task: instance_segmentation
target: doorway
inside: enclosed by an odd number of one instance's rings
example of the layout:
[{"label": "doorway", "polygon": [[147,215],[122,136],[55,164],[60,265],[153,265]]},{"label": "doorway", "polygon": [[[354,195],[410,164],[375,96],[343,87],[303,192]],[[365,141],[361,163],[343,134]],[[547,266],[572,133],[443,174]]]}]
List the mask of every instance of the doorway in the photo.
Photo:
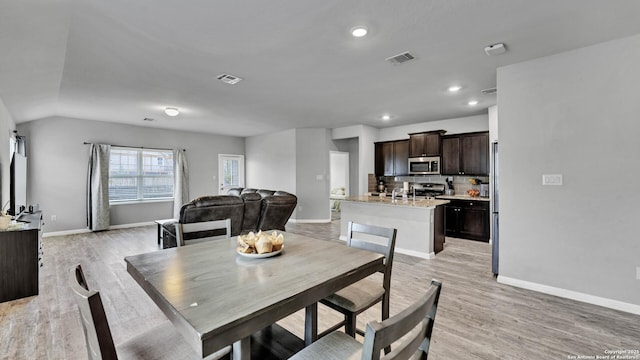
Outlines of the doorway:
[{"label": "doorway", "polygon": [[341,199],[343,199],[349,196],[350,178],[349,174],[350,170],[349,165],[349,152],[334,151],[330,151],[330,198],[331,220],[339,220]]},{"label": "doorway", "polygon": [[219,154],[218,168],[219,190],[218,194],[226,194],[229,189],[237,187],[245,187],[245,166],[244,155]]}]

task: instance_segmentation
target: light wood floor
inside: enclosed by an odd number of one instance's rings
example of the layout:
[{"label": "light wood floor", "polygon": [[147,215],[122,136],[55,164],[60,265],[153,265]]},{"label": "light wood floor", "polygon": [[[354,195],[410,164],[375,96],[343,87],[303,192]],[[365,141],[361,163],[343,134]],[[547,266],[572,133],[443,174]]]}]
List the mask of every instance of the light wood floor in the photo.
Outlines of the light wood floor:
[{"label": "light wood floor", "polygon": [[[435,259],[427,260],[396,254],[392,278],[391,313],[395,314],[419,297],[432,278],[441,279],[443,286],[429,359],[567,359],[569,355],[603,355],[606,350],[640,349],[640,317],[630,314],[499,284],[495,280],[490,271],[490,249],[488,244],[448,238],[445,249]],[[67,269],[75,263],[82,263],[91,287],[100,290],[116,344],[167,319],[126,272],[123,257],[156,250],[156,226],[143,227],[97,233],[44,238],[45,261],[40,273],[40,295],[0,304],[0,359],[86,359],[85,346],[78,314],[68,287]],[[294,224],[286,226],[288,230],[327,239],[337,239],[339,220],[329,224]],[[304,315],[300,311],[278,323],[302,337]],[[326,327],[338,318],[334,312],[320,306],[319,313],[320,328]],[[376,307],[357,318],[361,328],[367,320],[379,319],[380,309]]]}]

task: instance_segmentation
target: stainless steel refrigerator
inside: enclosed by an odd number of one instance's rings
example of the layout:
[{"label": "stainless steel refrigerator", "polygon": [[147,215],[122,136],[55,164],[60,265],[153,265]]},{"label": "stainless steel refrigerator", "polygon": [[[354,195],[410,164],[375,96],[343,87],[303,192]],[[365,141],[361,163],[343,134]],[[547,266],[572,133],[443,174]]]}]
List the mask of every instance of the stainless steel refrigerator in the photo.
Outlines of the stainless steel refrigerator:
[{"label": "stainless steel refrigerator", "polygon": [[498,275],[499,253],[499,180],[498,163],[499,165],[498,156],[498,142],[494,142],[492,145],[492,156],[493,160],[492,173],[492,198],[493,202],[492,215],[492,223],[493,227],[492,240],[492,270],[493,274]]}]

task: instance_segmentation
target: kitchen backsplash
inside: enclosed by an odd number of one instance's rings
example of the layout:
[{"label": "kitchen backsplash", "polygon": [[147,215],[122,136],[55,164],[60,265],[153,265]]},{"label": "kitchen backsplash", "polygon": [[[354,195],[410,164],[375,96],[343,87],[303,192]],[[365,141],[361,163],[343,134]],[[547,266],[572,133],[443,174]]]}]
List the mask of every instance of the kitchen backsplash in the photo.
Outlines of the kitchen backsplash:
[{"label": "kitchen backsplash", "polygon": [[446,178],[453,178],[453,186],[456,195],[464,195],[470,189],[479,189],[479,185],[472,185],[468,180],[474,178],[479,179],[483,183],[488,183],[489,178],[485,176],[442,176],[438,175],[430,176],[414,176],[380,177],[376,178],[374,174],[369,174],[368,181],[369,192],[377,192],[377,180],[382,179],[385,183],[388,192],[391,192],[393,188],[403,187],[403,182],[416,183],[435,183],[446,184]]}]

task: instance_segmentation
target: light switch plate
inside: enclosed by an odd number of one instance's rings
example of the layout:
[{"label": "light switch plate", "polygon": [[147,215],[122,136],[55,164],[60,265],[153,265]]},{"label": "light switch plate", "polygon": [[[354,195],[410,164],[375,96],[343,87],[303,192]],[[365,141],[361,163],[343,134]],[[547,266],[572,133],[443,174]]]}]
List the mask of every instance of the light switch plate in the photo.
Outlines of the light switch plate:
[{"label": "light switch plate", "polygon": [[542,177],[542,185],[548,185],[559,186],[563,185],[563,175],[561,174],[543,174]]}]

